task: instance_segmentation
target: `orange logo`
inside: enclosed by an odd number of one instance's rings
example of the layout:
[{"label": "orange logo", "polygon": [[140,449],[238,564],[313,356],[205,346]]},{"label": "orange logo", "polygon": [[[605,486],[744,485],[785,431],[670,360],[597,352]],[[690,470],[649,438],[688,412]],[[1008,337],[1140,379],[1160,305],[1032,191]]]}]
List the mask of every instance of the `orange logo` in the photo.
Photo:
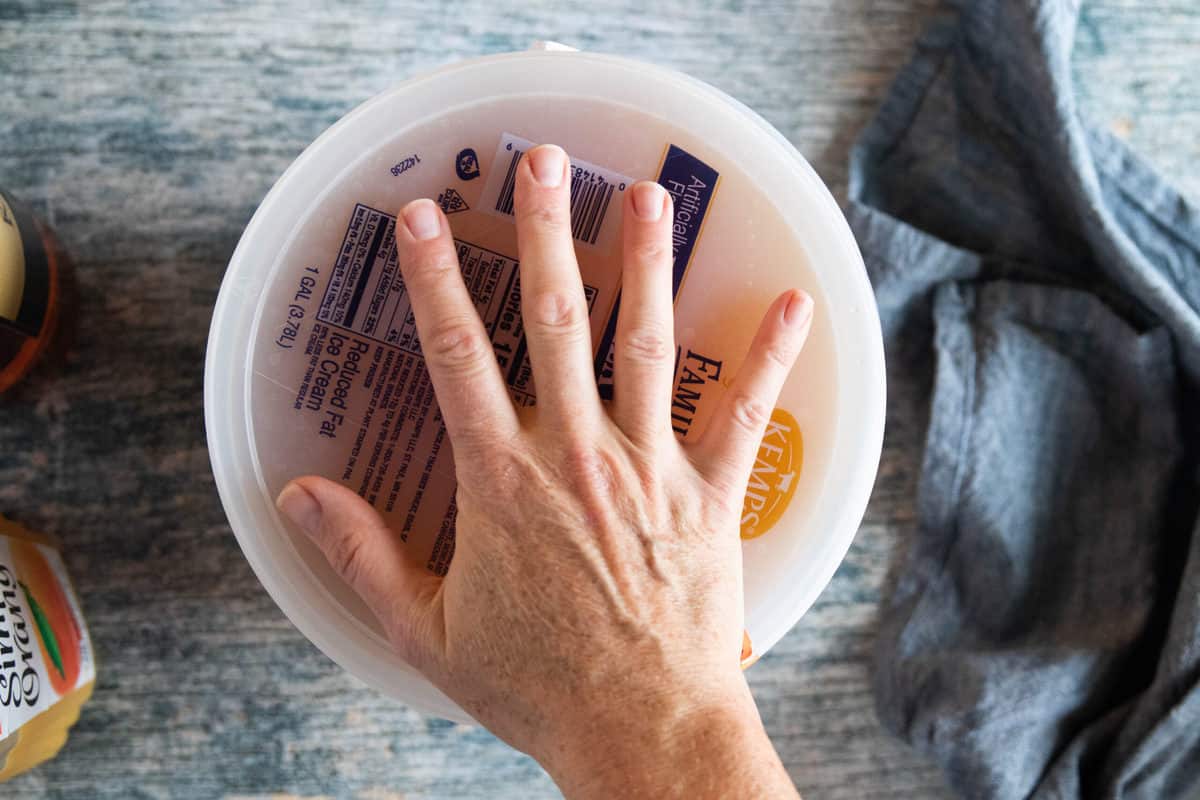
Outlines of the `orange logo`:
[{"label": "orange logo", "polygon": [[741,521],[741,538],[752,539],[763,535],[777,523],[792,499],[802,467],[803,457],[803,438],[799,427],[793,416],[781,408],[775,408],[760,445],[747,488]]},{"label": "orange logo", "polygon": [[16,572],[20,579],[20,588],[31,611],[43,658],[53,690],[60,696],[74,689],[81,671],[81,650],[82,634],[64,590],[50,565],[34,543],[12,539],[10,547]]}]

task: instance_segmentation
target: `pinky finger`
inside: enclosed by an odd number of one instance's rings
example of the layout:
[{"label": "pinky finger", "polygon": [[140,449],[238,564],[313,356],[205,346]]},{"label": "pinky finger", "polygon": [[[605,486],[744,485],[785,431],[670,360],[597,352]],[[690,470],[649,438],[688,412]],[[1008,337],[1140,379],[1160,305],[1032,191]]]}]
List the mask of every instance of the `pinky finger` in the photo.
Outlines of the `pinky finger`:
[{"label": "pinky finger", "polygon": [[712,485],[739,496],[744,491],[761,441],[778,396],[809,333],[813,312],[813,299],[801,290],[791,290],[778,298],[766,312],[741,369],[720,401],[712,419],[702,435],[691,447],[691,457],[698,470]]}]

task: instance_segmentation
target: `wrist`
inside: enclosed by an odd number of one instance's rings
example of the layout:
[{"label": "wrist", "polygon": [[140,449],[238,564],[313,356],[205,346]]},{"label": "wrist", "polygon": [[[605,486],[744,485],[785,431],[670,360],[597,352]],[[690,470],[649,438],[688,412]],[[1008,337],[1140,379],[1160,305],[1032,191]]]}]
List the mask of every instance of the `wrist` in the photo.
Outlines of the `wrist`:
[{"label": "wrist", "polygon": [[722,691],[675,692],[628,704],[601,717],[575,718],[534,754],[558,784],[566,797],[576,800],[622,796],[751,798],[769,796],[795,796],[795,791],[764,730],[749,690],[740,674]]}]

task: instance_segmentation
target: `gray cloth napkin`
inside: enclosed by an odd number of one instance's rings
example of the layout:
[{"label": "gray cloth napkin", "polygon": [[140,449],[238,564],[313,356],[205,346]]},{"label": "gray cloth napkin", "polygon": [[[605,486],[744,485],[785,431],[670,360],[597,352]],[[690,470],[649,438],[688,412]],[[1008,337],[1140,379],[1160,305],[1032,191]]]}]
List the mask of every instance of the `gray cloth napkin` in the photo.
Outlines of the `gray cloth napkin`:
[{"label": "gray cloth napkin", "polygon": [[955,790],[970,798],[1200,798],[1200,527],[1198,523],[1200,424],[1200,214],[1118,141],[1081,119],[1073,95],[1069,62],[1079,3],[1060,0],[952,2],[934,21],[852,154],[849,210],[877,293],[893,385],[925,386],[928,424],[914,540],[885,602],[874,673],[878,710],[885,725],[939,762]]}]

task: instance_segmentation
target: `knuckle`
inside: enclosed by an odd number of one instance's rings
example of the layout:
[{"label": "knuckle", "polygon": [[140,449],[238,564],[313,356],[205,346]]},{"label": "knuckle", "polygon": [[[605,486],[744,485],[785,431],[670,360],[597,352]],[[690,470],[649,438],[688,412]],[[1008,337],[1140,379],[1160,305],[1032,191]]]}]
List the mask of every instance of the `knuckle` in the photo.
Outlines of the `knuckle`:
[{"label": "knuckle", "polygon": [[427,357],[446,369],[471,370],[481,363],[487,349],[487,344],[482,334],[472,322],[460,319],[441,323],[432,333],[427,342],[423,342],[422,348]]},{"label": "knuckle", "polygon": [[361,577],[363,569],[364,541],[363,532],[356,530],[348,530],[328,541],[325,548],[325,555],[332,568],[348,583],[355,586]]},{"label": "knuckle", "polygon": [[757,397],[745,391],[736,391],[730,401],[730,415],[734,423],[740,428],[749,433],[756,433],[766,425],[770,415],[770,409],[767,404]]},{"label": "knuckle", "polygon": [[622,350],[627,358],[635,362],[659,364],[671,356],[672,344],[670,339],[661,328],[647,325],[633,329],[626,334],[622,343]]},{"label": "knuckle", "polygon": [[563,335],[578,335],[582,327],[583,316],[580,303],[565,293],[558,291],[548,291],[534,298],[532,304],[534,311],[530,321],[543,330],[549,333]]}]

